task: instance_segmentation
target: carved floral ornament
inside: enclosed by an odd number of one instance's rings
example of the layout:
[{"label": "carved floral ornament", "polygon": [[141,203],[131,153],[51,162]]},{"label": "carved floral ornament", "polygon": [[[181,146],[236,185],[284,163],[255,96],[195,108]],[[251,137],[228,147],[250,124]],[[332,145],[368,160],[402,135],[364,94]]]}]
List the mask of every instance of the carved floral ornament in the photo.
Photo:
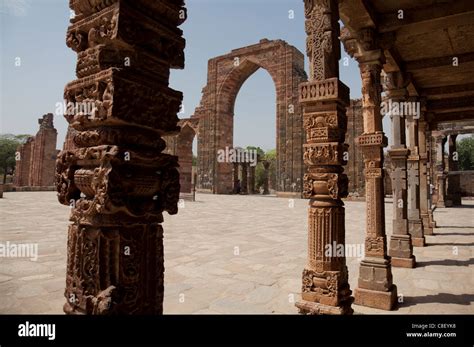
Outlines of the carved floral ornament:
[{"label": "carved floral ornament", "polygon": [[[316,273],[315,271],[307,269],[303,269],[302,286],[302,292],[314,292],[320,295],[331,297],[335,297],[337,295],[338,283],[338,272],[330,272]],[[316,282],[325,281],[325,285],[321,286],[319,285],[315,285],[316,280]]]},{"label": "carved floral ornament", "polygon": [[[312,198],[318,195],[329,195],[331,198],[336,200],[348,196],[348,179],[345,174],[325,173],[308,173],[304,175],[303,182],[303,198]],[[320,189],[325,186],[325,191]]]},{"label": "carved floral ornament", "polygon": [[348,145],[335,142],[331,143],[305,144],[304,147],[303,159],[306,165],[344,165],[348,162],[344,158],[343,153],[348,150]]},{"label": "carved floral ornament", "polygon": [[[99,146],[78,149],[75,153],[63,152],[58,161],[56,178],[58,190],[58,196],[61,203],[66,204],[74,203],[75,207],[71,212],[71,220],[82,223],[86,223],[97,215],[104,214],[112,215],[118,213],[134,218],[152,218],[156,217],[161,220],[160,213],[165,210],[172,214],[177,212],[177,204],[179,197],[179,176],[176,168],[176,158],[165,154],[159,154],[154,157],[145,157],[131,151],[130,156],[134,158],[134,163],[141,166],[150,165],[157,168],[155,177],[139,175],[133,175],[127,178],[126,162],[121,159],[124,153],[116,146]],[[80,163],[99,163],[95,168],[87,169],[80,169]],[[145,201],[139,203],[134,197]]]}]

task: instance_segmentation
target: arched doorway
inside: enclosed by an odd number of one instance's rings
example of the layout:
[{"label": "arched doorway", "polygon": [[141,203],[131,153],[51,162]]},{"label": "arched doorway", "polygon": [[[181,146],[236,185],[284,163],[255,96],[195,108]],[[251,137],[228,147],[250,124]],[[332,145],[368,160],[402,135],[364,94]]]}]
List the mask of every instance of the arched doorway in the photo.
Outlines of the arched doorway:
[{"label": "arched doorway", "polygon": [[267,70],[275,83],[276,93],[277,191],[279,195],[293,195],[300,196],[302,189],[303,163],[302,156],[302,147],[305,135],[302,130],[302,113],[298,101],[298,84],[306,80],[306,74],[304,70],[304,55],[294,47],[281,40],[272,41],[264,39],[257,44],[233,50],[225,55],[210,59],[208,63],[208,77],[207,84],[203,89],[203,95],[200,103],[191,119],[199,119],[197,190],[221,194],[226,194],[233,190],[232,163],[217,161],[217,151],[233,147],[233,121],[235,99],[243,83],[260,68]]}]

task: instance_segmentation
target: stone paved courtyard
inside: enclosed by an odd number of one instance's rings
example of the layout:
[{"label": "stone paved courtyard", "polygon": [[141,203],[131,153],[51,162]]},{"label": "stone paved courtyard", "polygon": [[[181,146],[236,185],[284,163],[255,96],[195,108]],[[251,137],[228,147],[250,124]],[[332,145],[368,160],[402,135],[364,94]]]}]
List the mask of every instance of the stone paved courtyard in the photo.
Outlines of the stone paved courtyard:
[{"label": "stone paved courtyard", "polygon": [[[291,200],[276,197],[208,195],[200,194],[195,202],[185,202],[178,215],[172,216],[165,214],[165,292],[164,313],[296,313],[293,302],[299,298],[301,273],[305,262],[307,239],[307,200]],[[69,208],[58,204],[55,192],[4,193],[4,199],[0,199],[0,243],[38,243],[38,258],[37,262],[24,258],[0,258],[0,313],[62,313],[63,293],[65,282],[67,219]],[[393,268],[394,281],[403,300],[398,309],[389,313],[474,313],[474,201],[463,200],[463,208],[438,209],[434,212],[439,228],[435,229],[436,236],[427,236],[427,247],[414,249],[419,266],[415,269]],[[365,202],[347,201],[346,206],[346,243],[360,244],[364,241],[365,223]],[[351,257],[348,262],[351,289],[356,288],[359,258]],[[391,204],[387,199],[386,208],[387,234],[391,234]],[[353,305],[356,313],[388,313],[379,310]]]}]

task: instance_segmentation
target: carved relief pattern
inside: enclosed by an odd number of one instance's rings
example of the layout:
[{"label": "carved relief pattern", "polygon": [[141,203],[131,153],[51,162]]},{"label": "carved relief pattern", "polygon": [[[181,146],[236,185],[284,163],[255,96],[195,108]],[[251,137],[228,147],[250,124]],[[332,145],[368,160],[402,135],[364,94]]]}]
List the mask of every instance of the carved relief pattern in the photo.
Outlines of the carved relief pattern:
[{"label": "carved relief pattern", "polygon": [[163,211],[176,215],[180,189],[177,157],[164,153],[166,144],[162,137],[179,132],[177,115],[182,99],[182,93],[168,88],[169,69],[184,67],[184,41],[181,30],[176,27],[183,21],[184,5],[182,0],[153,2],[138,0],[107,1],[97,0],[71,0],[70,5],[76,15],[68,29],[66,40],[67,45],[78,53],[76,72],[78,79],[66,85],[64,95],[67,105],[74,105],[65,115],[71,128],[69,145],[58,156],[56,167],[56,185],[60,202],[71,207],[68,247],[65,312],[73,314],[161,314],[163,298],[163,259],[162,230]]},{"label": "carved relief pattern", "polygon": [[347,162],[344,157],[344,153],[347,152],[348,147],[346,144],[342,144],[335,142],[337,143],[309,144],[305,144],[303,158],[306,165],[345,165]]},{"label": "carved relief pattern", "polygon": [[338,61],[340,57],[339,41],[337,38],[339,35],[339,26],[334,24],[334,18],[338,18],[338,11],[337,2],[330,0],[305,0],[305,29],[307,36],[306,45],[306,49],[310,64],[310,79],[321,81],[333,77],[338,77]]},{"label": "carved relief pattern", "polygon": [[320,81],[309,81],[301,84],[300,87],[299,101],[301,102],[305,101],[328,100],[334,100],[340,97],[345,99],[346,97],[349,98],[349,89],[336,78],[331,78],[326,80]]}]

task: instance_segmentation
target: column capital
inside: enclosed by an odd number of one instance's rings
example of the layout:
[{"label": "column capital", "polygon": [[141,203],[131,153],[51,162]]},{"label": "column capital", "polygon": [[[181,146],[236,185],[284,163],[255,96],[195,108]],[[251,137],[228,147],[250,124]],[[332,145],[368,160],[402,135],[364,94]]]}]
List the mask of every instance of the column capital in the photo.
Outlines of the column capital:
[{"label": "column capital", "polygon": [[408,73],[401,71],[395,71],[389,72],[384,74],[382,81],[384,90],[388,98],[393,99],[405,99],[409,96],[407,88],[411,81],[412,75]]},{"label": "column capital", "polygon": [[356,59],[360,65],[374,65],[379,66],[385,64],[385,57],[380,43],[377,38],[376,33],[374,28],[370,27],[363,28],[356,33],[351,33],[347,27],[343,27],[341,31],[341,40],[347,53],[352,57]]}]

